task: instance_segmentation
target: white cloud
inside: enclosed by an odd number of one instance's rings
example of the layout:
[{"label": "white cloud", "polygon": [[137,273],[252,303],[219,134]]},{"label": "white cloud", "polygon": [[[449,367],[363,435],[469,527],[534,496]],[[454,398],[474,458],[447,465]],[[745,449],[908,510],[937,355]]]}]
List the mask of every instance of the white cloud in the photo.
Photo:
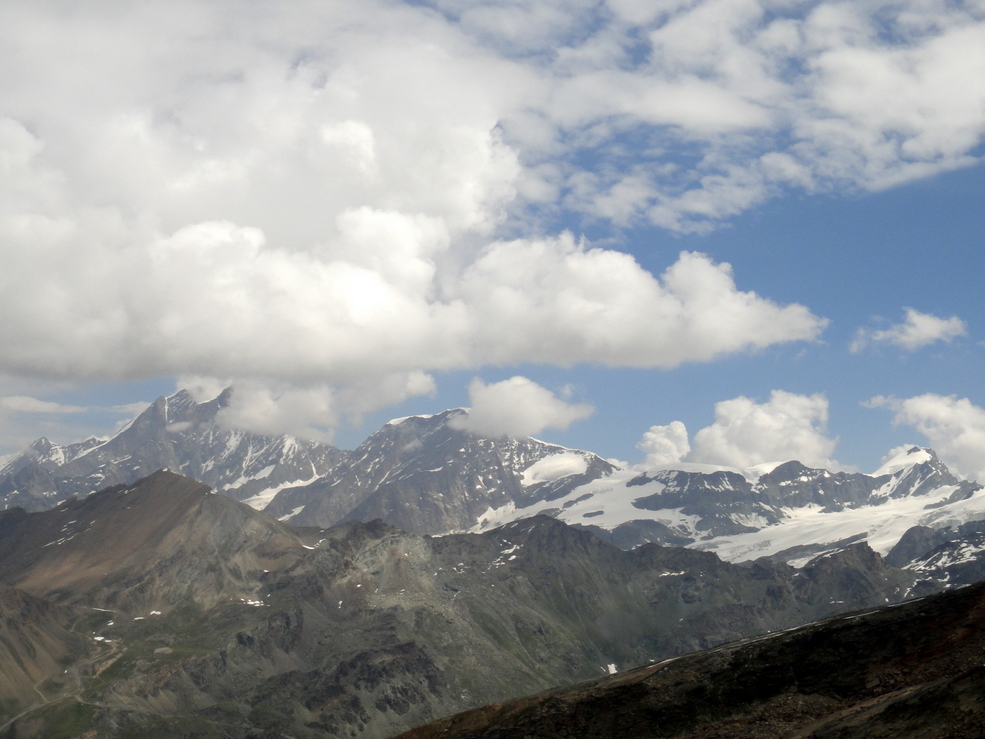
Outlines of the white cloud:
[{"label": "white cloud", "polygon": [[[268,4],[244,15],[231,2],[107,3],[66,16],[50,2],[0,8],[0,88],[11,125],[30,121],[51,186],[159,220],[165,232],[208,219],[260,226],[274,243],[315,241],[344,209],[365,206],[438,216],[456,228],[493,228],[508,212],[518,217],[525,203],[508,204],[517,192],[577,196],[564,201],[595,215],[645,219],[688,231],[751,207],[792,184],[809,189],[877,188],[969,164],[985,130],[985,16],[973,7],[920,2],[850,4],[828,1],[783,7],[757,0],[700,0],[684,3],[582,2],[436,3],[443,15],[425,7],[381,2]],[[24,179],[20,195],[44,186],[34,177]],[[641,144],[626,157],[627,135]],[[597,165],[579,156],[590,149]]]},{"label": "white cloud", "polygon": [[869,407],[885,407],[895,411],[894,423],[913,427],[925,436],[940,458],[956,475],[970,479],[985,480],[985,409],[974,405],[969,399],[929,393],[901,400],[891,397],[877,396],[864,403]]},{"label": "white cloud", "polygon": [[685,253],[658,280],[626,254],[577,244],[570,235],[536,241],[496,242],[462,270],[444,263],[448,234],[437,219],[361,208],[341,214],[341,235],[319,254],[270,246],[263,231],[226,222],[200,223],[151,240],[144,247],[94,248],[83,261],[70,238],[31,228],[30,250],[54,257],[42,267],[27,255],[0,276],[9,289],[0,293],[0,314],[18,318],[0,325],[6,369],[56,377],[128,377],[163,374],[242,379],[283,378],[302,386],[316,381],[343,387],[395,375],[533,361],[567,365],[586,362],[663,368],[817,336],[826,323],[799,305],[780,306],[752,293],[737,290],[728,265],[716,264],[704,255]]},{"label": "white cloud", "polygon": [[[145,409],[148,403],[131,403],[110,406],[96,405],[82,405],[50,399],[50,396],[74,396],[78,388],[69,383],[54,383],[0,375],[0,450],[18,452],[40,437],[45,436],[59,443],[65,443],[95,435],[106,435],[118,427],[120,417],[132,417]],[[39,397],[48,394],[49,398]]]},{"label": "white cloud", "polygon": [[305,437],[330,442],[332,428],[338,425],[338,415],[335,407],[333,390],[329,387],[307,387],[302,389],[286,386],[272,388],[266,384],[245,382],[234,388],[227,406],[220,410],[217,416],[217,423],[223,426],[269,435],[297,433]]},{"label": "white cloud", "polygon": [[198,404],[213,400],[232,384],[232,380],[203,376],[186,375],[178,377],[175,386],[175,391],[186,390]]},{"label": "white cloud", "polygon": [[468,309],[475,353],[490,364],[530,361],[569,365],[581,362],[596,362],[612,366],[674,367],[686,362],[706,361],[723,354],[758,349],[781,342],[815,339],[827,323],[800,305],[779,306],[752,293],[737,290],[728,264],[715,264],[705,255],[685,252],[658,280],[625,253],[585,247],[566,234],[558,239],[499,243],[489,246],[468,269],[453,294]]},{"label": "white cloud", "polygon": [[964,321],[955,316],[945,319],[929,314],[922,313],[911,308],[906,308],[906,319],[903,323],[894,325],[884,330],[873,330],[862,327],[857,331],[850,348],[853,353],[860,351],[869,343],[883,342],[893,344],[911,352],[939,341],[950,343],[954,338],[967,335],[967,327]]},{"label": "white cloud", "polygon": [[[232,0],[124,3],[110,0],[65,13],[56,1],[0,5],[0,373],[94,381],[172,375],[265,384],[254,405],[292,396],[278,382],[319,397],[317,419],[288,410],[277,416],[317,427],[373,406],[371,384],[387,399],[432,391],[428,372],[527,362],[667,368],[819,335],[825,322],[798,305],[781,306],[736,286],[729,266],[687,253],[658,277],[619,251],[593,248],[549,231],[559,213],[631,224],[642,220],[680,231],[703,230],[795,187],[809,191],[878,188],[971,163],[985,132],[985,16],[965,4],[820,2],[782,7],[754,0],[544,2],[390,3],[297,2],[259,4],[248,13]],[[505,241],[518,233],[546,233],[543,238]]]},{"label": "white cloud", "polygon": [[817,394],[808,396],[773,390],[769,401],[762,403],[742,396],[717,403],[715,407],[715,422],[694,434],[692,451],[686,456],[685,461],[726,465],[742,468],[764,463],[797,460],[808,466],[840,470],[840,465],[831,458],[838,440],[825,435],[828,416],[828,401],[823,395]]},{"label": "white cloud", "polygon": [[[371,375],[339,387],[321,383],[293,383],[261,379],[234,380],[228,405],[219,411],[217,421],[220,425],[267,435],[289,434],[331,443],[336,428],[342,423],[343,417],[356,424],[361,423],[363,414],[398,403],[410,397],[435,394],[435,385],[432,377],[419,371],[386,375]],[[203,382],[199,387],[216,388]]]},{"label": "white cloud", "polygon": [[691,450],[685,425],[679,421],[674,421],[664,426],[652,426],[644,435],[636,447],[646,453],[645,466],[654,467],[679,462],[683,460]]},{"label": "white cloud", "polygon": [[55,402],[42,400],[27,396],[9,396],[0,398],[0,410],[10,411],[20,413],[60,414],[81,413],[87,410],[83,407],[62,404]]},{"label": "white cloud", "polygon": [[589,404],[572,404],[560,399],[549,390],[524,377],[516,376],[502,382],[487,384],[476,377],[469,386],[471,406],[467,415],[451,419],[449,423],[452,427],[480,435],[496,437],[505,436],[523,437],[535,435],[548,428],[565,429],[573,422],[587,418],[595,411]]}]

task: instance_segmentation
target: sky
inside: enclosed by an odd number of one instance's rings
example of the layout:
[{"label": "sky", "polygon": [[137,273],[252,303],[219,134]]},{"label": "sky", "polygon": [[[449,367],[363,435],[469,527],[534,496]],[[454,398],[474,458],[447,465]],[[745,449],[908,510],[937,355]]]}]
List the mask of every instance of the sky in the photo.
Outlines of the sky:
[{"label": "sky", "polygon": [[871,471],[902,444],[930,445],[959,476],[985,479],[985,334],[979,300],[985,265],[985,2],[752,0],[244,1],[16,1],[0,4],[0,453],[14,453],[42,434],[59,444],[112,432],[156,397],[186,387],[201,401],[233,386],[221,423],[255,432],[300,434],[352,449],[391,417],[471,407],[463,427],[476,433],[529,435],[636,465],[700,462],[741,467],[789,459],[836,469]]}]

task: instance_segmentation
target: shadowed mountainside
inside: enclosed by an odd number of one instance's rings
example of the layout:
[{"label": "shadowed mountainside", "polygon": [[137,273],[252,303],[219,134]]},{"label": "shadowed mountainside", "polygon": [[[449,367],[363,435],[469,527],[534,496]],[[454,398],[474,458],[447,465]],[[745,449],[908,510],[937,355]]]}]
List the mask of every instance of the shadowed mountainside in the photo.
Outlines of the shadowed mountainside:
[{"label": "shadowed mountainside", "polygon": [[781,634],[757,638],[503,704],[489,705],[406,732],[401,739],[505,739],[518,736],[599,738],[620,737],[653,737],[761,739],[766,737],[864,739],[880,737],[968,737],[985,735],[985,582],[866,613],[837,617]]}]

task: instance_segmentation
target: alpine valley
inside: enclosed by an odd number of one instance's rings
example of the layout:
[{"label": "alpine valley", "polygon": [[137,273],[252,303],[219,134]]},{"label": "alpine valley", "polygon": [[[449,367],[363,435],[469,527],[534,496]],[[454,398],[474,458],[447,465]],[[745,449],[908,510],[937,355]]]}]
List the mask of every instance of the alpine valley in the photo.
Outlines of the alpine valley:
[{"label": "alpine valley", "polygon": [[[625,470],[593,454],[526,439],[484,438],[463,431],[466,409],[391,421],[351,452],[314,442],[234,431],[223,424],[230,393],[200,404],[184,391],[157,401],[113,437],[57,447],[43,438],[0,470],[0,735],[14,737],[274,737],[386,737],[458,712],[594,678],[578,699],[605,701],[610,680],[653,682],[648,665],[699,650],[720,649],[721,645],[803,626],[848,611],[886,607],[972,583],[985,576],[985,493],[977,483],[956,479],[930,449],[910,448],[870,475],[808,468],[793,460],[746,471],[684,465],[661,469]],[[776,641],[748,659],[788,659],[796,650]],[[831,708],[830,690],[819,687],[805,699]],[[708,676],[720,676],[729,659],[709,656]],[[834,646],[847,664],[861,657]],[[575,721],[570,736],[587,736]],[[953,618],[967,631],[969,615]]]}]

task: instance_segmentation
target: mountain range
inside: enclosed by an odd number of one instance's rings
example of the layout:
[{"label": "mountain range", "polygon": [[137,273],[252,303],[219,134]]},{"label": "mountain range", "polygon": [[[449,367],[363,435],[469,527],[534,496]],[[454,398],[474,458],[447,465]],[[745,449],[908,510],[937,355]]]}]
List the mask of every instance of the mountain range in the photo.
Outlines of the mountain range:
[{"label": "mountain range", "polygon": [[329,529],[292,527],[175,473],[160,471],[129,485],[118,485],[39,513],[13,509],[0,513],[0,623],[8,623],[3,645],[16,669],[4,667],[0,692],[0,731],[12,736],[210,736],[383,737],[471,707],[504,700],[760,634],[781,631],[843,611],[892,603],[946,586],[913,571],[890,566],[862,542],[797,568],[767,559],[741,564],[728,563],[711,552],[649,544],[627,551],[548,516],[534,516],[491,531],[433,537],[400,531],[382,522],[348,522]]},{"label": "mountain range", "polygon": [[587,530],[625,550],[650,542],[714,551],[730,562],[767,556],[798,566],[819,555],[863,540],[885,557],[904,542],[908,559],[897,549],[893,563],[903,567],[947,541],[966,553],[979,544],[966,538],[985,517],[985,492],[977,482],[956,479],[931,449],[911,446],[870,474],[809,468],[794,460],[743,470],[685,463],[652,469],[624,469],[588,451],[572,450],[528,438],[487,438],[462,431],[465,408],[390,421],[352,452],[288,436],[264,436],[227,428],[223,413],[233,392],[228,390],[209,402],[197,403],[185,390],[159,399],[114,436],[57,447],[44,438],[0,469],[0,506],[39,510],[113,484],[128,484],[162,467],[198,480],[224,495],[246,503],[292,525],[327,527],[346,521],[380,520],[410,533],[437,535],[468,531],[480,532],[537,515],[546,515]]},{"label": "mountain range", "polygon": [[[200,404],[185,392],[159,399],[113,437],[58,447],[42,439],[0,471],[0,715],[0,736],[385,737],[482,704],[497,703],[618,672],[623,682],[592,682],[564,704],[608,700],[610,686],[621,685],[646,703],[650,684],[663,693],[697,668],[649,671],[657,663],[701,650],[746,655],[721,646],[783,632],[849,611],[889,606],[974,583],[985,575],[985,499],[979,484],[955,478],[929,448],[907,448],[872,475],[814,469],[792,461],[745,471],[684,464],[662,469],[624,469],[593,454],[528,439],[486,438],[462,431],[465,408],[390,421],[352,452],[300,439],[249,434],[224,425],[230,392]],[[823,688],[824,701],[804,692],[804,715],[818,722],[856,704]],[[780,681],[755,710],[774,716],[793,689]],[[712,677],[735,681],[732,675],[719,657],[708,657]],[[751,703],[715,716],[739,726]],[[440,726],[456,732],[490,713]],[[491,728],[487,736],[512,736],[516,728]],[[784,660],[780,647],[753,659]],[[857,696],[877,698],[886,691],[869,687]],[[880,666],[877,679],[893,686],[891,675]],[[766,678],[744,667],[752,686]]]}]

